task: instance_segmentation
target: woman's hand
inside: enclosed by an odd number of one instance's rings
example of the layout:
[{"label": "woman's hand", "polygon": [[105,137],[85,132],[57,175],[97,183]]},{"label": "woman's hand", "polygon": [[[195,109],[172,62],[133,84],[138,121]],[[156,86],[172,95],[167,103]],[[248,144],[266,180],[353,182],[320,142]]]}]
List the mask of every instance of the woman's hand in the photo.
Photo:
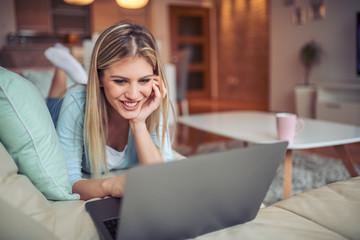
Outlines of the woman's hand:
[{"label": "woman's hand", "polygon": [[78,181],[73,184],[72,191],[79,194],[82,200],[88,200],[97,197],[101,198],[107,196],[122,197],[124,193],[125,184],[126,180],[125,176],[119,176],[121,177],[101,178],[99,179],[81,180]]},{"label": "woman's hand", "polygon": [[160,105],[162,100],[167,94],[167,90],[163,81],[161,81],[162,86],[162,90],[160,87],[160,77],[158,76],[154,76],[153,79],[152,88],[152,92],[148,99],[147,100],[143,105],[141,110],[139,114],[136,118],[130,120],[130,122],[135,123],[143,122],[144,123],[148,116],[157,109]]},{"label": "woman's hand", "polygon": [[123,196],[125,183],[126,178],[123,176],[119,177],[113,177],[105,179],[104,180],[101,185],[101,187],[103,190],[105,194],[105,195],[115,197],[121,197]]}]

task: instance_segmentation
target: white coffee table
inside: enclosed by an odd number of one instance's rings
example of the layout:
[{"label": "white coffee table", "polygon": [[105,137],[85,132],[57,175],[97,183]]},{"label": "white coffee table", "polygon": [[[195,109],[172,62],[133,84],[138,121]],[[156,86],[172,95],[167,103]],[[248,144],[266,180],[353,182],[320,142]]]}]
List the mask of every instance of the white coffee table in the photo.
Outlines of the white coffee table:
[{"label": "white coffee table", "polygon": [[[254,144],[262,144],[278,142],[277,138],[276,127],[275,113],[252,111],[234,111],[232,112],[221,112],[189,115],[179,117],[178,122],[185,125],[198,129],[203,131],[194,146],[195,150],[198,144],[202,141],[206,132],[208,132]],[[358,176],[354,162],[351,158],[344,145],[345,144],[360,142],[360,127],[352,125],[338,123],[318,120],[303,118],[305,125],[304,129],[296,136],[293,143],[289,144],[284,163],[284,198],[291,197],[292,165],[292,150],[299,149],[305,149],[334,146],[341,158],[350,175],[353,177]]]}]

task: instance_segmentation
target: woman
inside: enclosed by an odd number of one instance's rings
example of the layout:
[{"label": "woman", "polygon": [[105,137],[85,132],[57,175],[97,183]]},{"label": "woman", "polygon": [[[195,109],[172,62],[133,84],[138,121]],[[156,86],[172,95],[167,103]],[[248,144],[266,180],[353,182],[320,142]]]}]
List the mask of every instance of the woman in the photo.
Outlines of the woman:
[{"label": "woman", "polygon": [[[56,126],[57,131],[65,156],[73,192],[80,194],[81,199],[86,200],[95,197],[113,196],[117,197],[122,196],[126,177],[98,178],[102,172],[106,172],[113,169],[123,169],[138,164],[153,164],[172,160],[171,144],[167,122],[170,105],[167,92],[168,86],[160,60],[155,40],[149,30],[142,26],[127,22],[122,22],[110,27],[101,34],[97,40],[93,50],[87,86],[83,85],[78,85],[68,90],[63,100]],[[91,173],[93,177],[90,181],[82,178],[82,171]],[[66,74],[57,71],[54,76]],[[66,59],[60,61],[65,66]],[[54,97],[51,90],[49,97]]]}]

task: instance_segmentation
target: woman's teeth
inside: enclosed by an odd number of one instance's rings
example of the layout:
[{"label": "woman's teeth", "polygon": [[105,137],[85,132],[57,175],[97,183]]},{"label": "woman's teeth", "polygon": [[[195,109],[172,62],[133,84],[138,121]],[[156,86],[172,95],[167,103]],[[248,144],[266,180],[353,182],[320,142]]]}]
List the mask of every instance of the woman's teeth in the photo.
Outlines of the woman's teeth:
[{"label": "woman's teeth", "polygon": [[138,103],[136,102],[131,103],[129,102],[124,102],[125,105],[129,107],[133,107]]}]

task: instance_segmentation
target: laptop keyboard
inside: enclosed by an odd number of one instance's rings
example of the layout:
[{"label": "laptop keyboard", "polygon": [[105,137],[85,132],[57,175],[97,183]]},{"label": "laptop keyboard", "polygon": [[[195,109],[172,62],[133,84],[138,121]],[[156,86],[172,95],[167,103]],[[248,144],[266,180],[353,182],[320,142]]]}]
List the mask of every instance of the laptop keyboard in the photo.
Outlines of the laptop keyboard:
[{"label": "laptop keyboard", "polygon": [[116,239],[116,234],[118,229],[117,228],[120,218],[118,217],[116,218],[114,218],[103,221],[103,222],[105,226],[108,230],[114,240]]}]

